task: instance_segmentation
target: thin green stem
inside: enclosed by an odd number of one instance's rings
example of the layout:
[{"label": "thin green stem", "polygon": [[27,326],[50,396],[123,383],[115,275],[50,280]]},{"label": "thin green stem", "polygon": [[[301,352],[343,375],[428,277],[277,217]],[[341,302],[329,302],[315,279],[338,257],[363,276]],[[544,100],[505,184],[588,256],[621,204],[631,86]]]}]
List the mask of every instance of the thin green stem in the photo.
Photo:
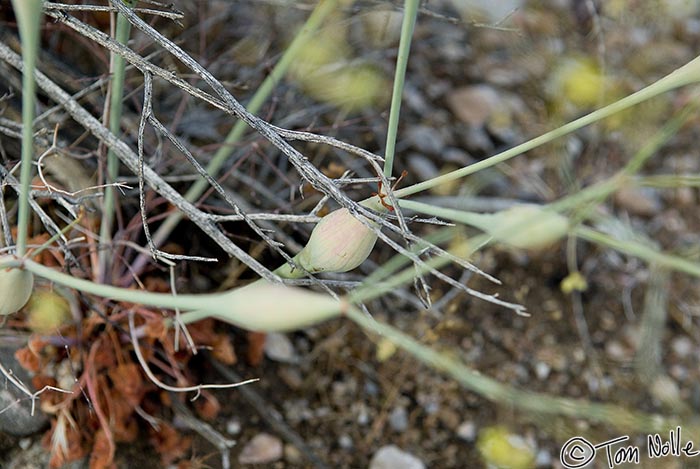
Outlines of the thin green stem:
[{"label": "thin green stem", "polygon": [[[439,353],[393,327],[379,322],[355,308],[350,308],[346,313],[347,317],[366,331],[371,331],[387,339],[426,365],[447,375],[454,379],[467,389],[497,403],[508,405],[523,411],[533,412],[545,415],[563,415],[575,418],[582,418],[588,421],[607,423],[621,429],[632,429],[653,432],[666,431],[679,423],[675,420],[668,419],[661,416],[630,410],[617,405],[594,403],[587,400],[558,397],[522,390],[503,384],[472,369],[445,353]],[[690,433],[697,434],[697,426],[693,426]]]},{"label": "thin green stem", "polygon": [[[109,116],[109,129],[115,136],[119,137],[121,130],[121,123],[125,77],[125,60],[121,55],[111,53],[112,68]],[[116,197],[116,188],[106,187],[100,231],[100,243],[110,243],[113,227]],[[131,23],[122,15],[117,13],[115,37],[116,41],[126,45],[130,35]],[[107,184],[113,184],[118,179],[119,159],[112,149],[109,149],[107,155]],[[105,277],[111,255],[109,250],[101,249],[99,255],[100,276]],[[122,0],[131,9],[135,3],[130,0]]]},{"label": "thin green stem", "polygon": [[39,47],[39,31],[41,19],[42,0],[12,0],[13,7],[18,21],[22,46],[23,63],[22,94],[22,137],[20,183],[20,193],[18,211],[17,256],[24,256],[26,252],[30,217],[29,202],[31,181],[33,172],[32,161],[34,156],[33,143],[33,122],[35,114],[35,91],[36,87],[34,75]]},{"label": "thin green stem", "polygon": [[414,28],[418,12],[419,0],[405,0],[404,5],[404,13],[394,79],[386,142],[384,168],[384,175],[389,178],[392,173],[400,112],[406,72]]},{"label": "thin green stem", "polygon": [[[279,60],[272,71],[256,91],[246,107],[248,111],[254,114],[258,112],[276,86],[284,76],[292,62],[297,58],[299,54],[313,37],[326,17],[338,6],[338,0],[322,0],[316,7],[294,39]],[[234,126],[212,158],[206,169],[209,174],[214,176],[233,152],[235,144],[239,142],[247,128],[246,122],[238,121]],[[160,245],[168,236],[181,220],[182,216],[180,212],[175,212],[165,220],[154,234],[153,239],[155,245]],[[184,195],[188,201],[193,202],[204,193],[208,185],[206,179],[198,179]]]},{"label": "thin green stem", "polygon": [[584,226],[578,226],[573,229],[573,234],[582,239],[604,246],[608,247],[629,255],[634,256],[656,265],[692,275],[696,277],[700,277],[700,264],[680,257],[657,251],[653,248],[632,240],[626,240],[622,241],[588,227]]},{"label": "thin green stem", "polygon": [[481,161],[448,173],[394,192],[395,197],[405,197],[449,182],[488,168],[543,145],[588,125],[594,123],[661,94],[682,86],[700,81],[700,56],[692,61],[663,78],[641,90],[560,127],[503,152]]}]

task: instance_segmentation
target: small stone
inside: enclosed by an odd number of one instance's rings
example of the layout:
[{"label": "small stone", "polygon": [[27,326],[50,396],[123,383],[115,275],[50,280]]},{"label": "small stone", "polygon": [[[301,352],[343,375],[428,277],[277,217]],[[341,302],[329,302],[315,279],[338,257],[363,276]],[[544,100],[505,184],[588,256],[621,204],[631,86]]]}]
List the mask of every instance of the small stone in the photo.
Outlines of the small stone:
[{"label": "small stone", "polygon": [[416,150],[429,155],[439,155],[446,145],[438,129],[431,128],[423,125],[410,126],[407,132],[407,139]]},{"label": "small stone", "polygon": [[662,205],[658,193],[651,188],[643,188],[628,186],[618,190],[615,196],[615,201],[623,208],[631,214],[641,216],[651,216],[661,211]]},{"label": "small stone", "polygon": [[342,448],[348,450],[346,449],[351,449],[354,447],[354,443],[352,439],[349,435],[345,434],[342,434],[338,439],[338,445]]},{"label": "small stone", "polygon": [[465,421],[459,425],[456,431],[457,436],[461,439],[468,442],[473,442],[476,437],[476,424],[472,421]]},{"label": "small stone", "polygon": [[271,332],[267,334],[264,349],[264,351],[267,357],[274,361],[285,363],[297,363],[298,359],[293,345],[290,339],[284,334]]},{"label": "small stone", "polygon": [[278,375],[283,382],[291,389],[296,390],[300,389],[303,385],[303,377],[301,373],[297,368],[291,367],[283,367],[278,371]]},{"label": "small stone", "polygon": [[235,435],[239,434],[242,428],[241,422],[240,421],[236,419],[231,419],[233,420],[229,420],[226,424],[226,432],[231,435]]},{"label": "small stone", "polygon": [[370,462],[369,469],[425,469],[425,464],[415,456],[407,452],[403,451],[399,448],[393,445],[389,445],[381,448],[375,453]]},{"label": "small stone", "polygon": [[693,343],[688,337],[684,336],[674,338],[671,342],[671,348],[675,354],[680,358],[684,358],[688,357],[691,353],[693,349]]},{"label": "small stone", "polygon": [[292,464],[299,464],[303,463],[303,456],[299,449],[295,446],[290,444],[286,444],[284,448],[284,457],[286,461]]},{"label": "small stone", "polygon": [[671,406],[682,401],[680,394],[680,391],[677,384],[672,379],[664,375],[660,375],[651,384],[650,388],[649,388],[651,395],[660,401]]},{"label": "small stone", "polygon": [[482,127],[498,112],[502,112],[506,107],[500,95],[493,87],[486,85],[473,85],[456,89],[449,94],[447,98],[447,103],[451,111],[463,122],[475,127]]},{"label": "small stone", "polygon": [[549,451],[545,449],[542,449],[537,452],[535,463],[536,467],[547,468],[552,467],[552,457]]},{"label": "small stone", "polygon": [[405,407],[397,407],[392,410],[389,416],[388,421],[390,426],[394,431],[399,432],[403,432],[407,430],[408,426],[408,413]]},{"label": "small stone", "polygon": [[411,174],[419,180],[425,180],[430,179],[439,175],[439,170],[432,159],[419,154],[411,154],[408,159],[408,163]]},{"label": "small stone", "polygon": [[549,365],[543,362],[537,362],[535,365],[535,373],[538,379],[541,380],[545,380],[549,375],[551,371],[551,369]]},{"label": "small stone", "polygon": [[240,454],[238,459],[240,464],[268,464],[282,459],[284,448],[280,439],[272,435],[265,433],[259,433],[249,442],[245,445]]},{"label": "small stone", "polygon": [[632,358],[631,351],[626,349],[619,341],[613,340],[607,343],[605,347],[606,353],[608,357],[616,361],[620,362],[624,362],[628,361]]}]

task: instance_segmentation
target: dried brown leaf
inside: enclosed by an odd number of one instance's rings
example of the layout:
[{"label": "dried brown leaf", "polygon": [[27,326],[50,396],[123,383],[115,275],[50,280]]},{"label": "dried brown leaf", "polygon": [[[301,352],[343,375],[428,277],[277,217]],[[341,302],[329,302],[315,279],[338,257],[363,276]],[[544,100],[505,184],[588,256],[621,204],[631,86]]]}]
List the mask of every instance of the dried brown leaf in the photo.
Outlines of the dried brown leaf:
[{"label": "dried brown leaf", "polygon": [[249,364],[253,366],[258,366],[264,360],[264,348],[267,334],[259,332],[247,332],[248,346],[246,357]]},{"label": "dried brown leaf", "polygon": [[185,456],[191,446],[192,438],[188,436],[184,436],[177,430],[166,423],[162,423],[157,431],[149,426],[150,441],[160,455],[163,465],[167,466],[179,459]]},{"label": "dried brown leaf", "polygon": [[[145,393],[145,388],[141,372],[138,365],[132,362],[118,365],[118,366],[109,370],[108,375],[112,382],[113,387],[126,401],[129,405],[133,408],[139,405]],[[119,395],[114,397],[118,399]]]},{"label": "dried brown leaf", "polygon": [[89,464],[90,469],[113,469],[116,467],[114,463],[114,454],[113,445],[110,444],[109,437],[104,430],[101,428],[96,432],[90,457]]}]

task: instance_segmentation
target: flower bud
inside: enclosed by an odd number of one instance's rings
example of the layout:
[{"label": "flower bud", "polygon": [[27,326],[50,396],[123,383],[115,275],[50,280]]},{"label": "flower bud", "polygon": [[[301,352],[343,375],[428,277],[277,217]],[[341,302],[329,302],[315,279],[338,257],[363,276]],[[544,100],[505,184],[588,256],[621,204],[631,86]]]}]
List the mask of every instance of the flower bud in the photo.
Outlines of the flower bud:
[{"label": "flower bud", "polygon": [[498,241],[522,249],[541,249],[557,241],[567,233],[569,224],[566,217],[553,211],[545,210],[536,205],[521,204],[492,215],[487,215],[490,219],[486,231]]},{"label": "flower bud", "polygon": [[[30,297],[32,292],[34,279],[33,274],[27,271],[14,268],[0,268],[0,315],[7,315],[15,313],[19,310],[26,304]],[[8,256],[0,256],[0,266],[4,260],[8,260]]]},{"label": "flower bud", "polygon": [[340,315],[343,310],[343,303],[328,295],[296,287],[290,287],[279,284],[273,284],[265,280],[261,280],[247,286],[211,296],[202,302],[202,309],[180,314],[181,321],[186,324],[209,317],[213,317],[248,330],[264,332],[280,332],[303,328]]},{"label": "flower bud", "polygon": [[324,217],[314,229],[308,242],[304,248],[295,258],[296,263],[311,273],[326,272],[347,272],[359,266],[370,254],[375,244],[377,237],[376,233],[357,219],[345,208],[341,208]]}]

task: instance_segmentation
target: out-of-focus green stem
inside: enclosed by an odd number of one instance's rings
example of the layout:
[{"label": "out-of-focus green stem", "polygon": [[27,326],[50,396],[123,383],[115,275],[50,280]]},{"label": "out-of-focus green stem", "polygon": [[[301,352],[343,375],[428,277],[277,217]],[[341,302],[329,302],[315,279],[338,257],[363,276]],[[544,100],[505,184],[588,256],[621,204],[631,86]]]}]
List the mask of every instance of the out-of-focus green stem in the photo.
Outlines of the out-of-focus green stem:
[{"label": "out-of-focus green stem", "polygon": [[[109,116],[109,130],[116,136],[120,136],[120,128],[125,77],[125,60],[120,55],[111,53],[112,68]],[[100,231],[100,242],[104,244],[109,243],[112,233],[115,213],[116,189],[112,187],[106,187]],[[126,45],[130,36],[131,23],[122,15],[117,13],[115,37],[116,41]],[[105,181],[109,184],[113,184],[118,179],[119,159],[110,148],[107,154],[107,177]],[[111,255],[109,250],[101,249],[99,255],[100,274],[103,278],[110,263]],[[123,0],[125,4],[131,8],[135,3],[130,0]]]},{"label": "out-of-focus green stem", "polygon": [[[322,0],[316,7],[304,25],[284,53],[272,71],[257,90],[246,107],[248,111],[254,114],[258,112],[263,104],[271,94],[274,88],[284,76],[290,65],[312,38],[325,18],[338,6],[338,0]],[[207,172],[214,176],[233,152],[235,144],[239,142],[247,128],[246,122],[238,121],[232,129],[206,168]],[[153,241],[156,246],[160,245],[169,235],[182,218],[181,212],[175,212],[167,218],[153,235]],[[184,195],[188,201],[193,202],[204,193],[207,187],[207,181],[199,178]]]},{"label": "out-of-focus green stem", "polygon": [[[592,402],[588,400],[559,397],[522,390],[503,384],[468,367],[447,353],[441,353],[436,351],[389,325],[377,321],[356,308],[352,307],[344,313],[348,318],[365,330],[379,335],[407,352],[419,361],[438,371],[447,375],[454,379],[467,389],[491,401],[516,408],[522,411],[533,412],[545,415],[560,415],[584,419],[588,421],[605,423],[621,430],[630,431],[663,432],[678,424],[677,420],[666,418],[662,416],[644,413],[615,405]],[[699,434],[697,424],[689,425],[682,427],[694,435]]]},{"label": "out-of-focus green stem", "polygon": [[634,256],[656,265],[692,275],[696,277],[700,277],[700,264],[684,258],[660,252],[653,248],[632,240],[618,240],[608,235],[585,226],[578,226],[573,229],[573,234],[578,237],[605,247],[611,248],[623,253]]},{"label": "out-of-focus green stem", "polygon": [[389,178],[392,174],[399,120],[405,77],[412,39],[418,11],[419,0],[405,0],[404,7],[404,13],[395,73],[387,133],[386,148],[385,147],[384,175]]},{"label": "out-of-focus green stem", "polygon": [[34,73],[36,66],[39,44],[42,0],[11,0],[18,23],[22,45],[23,67],[22,92],[22,146],[21,150],[20,191],[18,215],[17,255],[21,257],[25,255],[29,228],[29,206],[30,188],[32,176],[33,144],[33,122],[35,114],[35,84]]},{"label": "out-of-focus green stem", "polygon": [[446,183],[466,176],[488,168],[531,150],[600,120],[676,88],[700,81],[700,56],[665,77],[639,91],[584,116],[560,127],[503,152],[481,161],[426,181],[395,191],[394,196],[399,197],[405,197]]}]

